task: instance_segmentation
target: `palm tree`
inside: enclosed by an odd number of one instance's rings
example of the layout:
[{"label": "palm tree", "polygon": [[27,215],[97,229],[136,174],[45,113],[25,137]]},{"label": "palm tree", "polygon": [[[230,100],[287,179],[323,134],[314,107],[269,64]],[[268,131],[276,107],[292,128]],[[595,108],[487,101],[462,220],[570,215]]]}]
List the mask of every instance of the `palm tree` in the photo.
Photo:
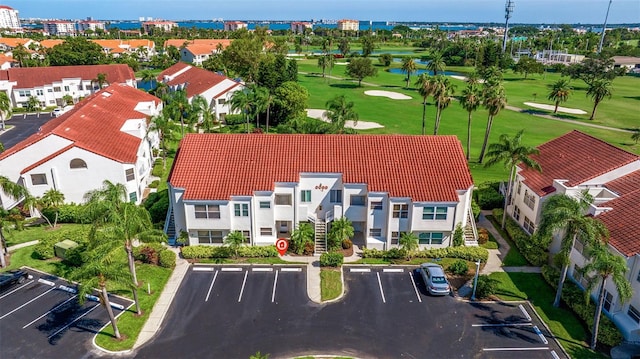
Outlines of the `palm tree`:
[{"label": "palm tree", "polygon": [[249,133],[249,114],[251,107],[251,98],[250,91],[248,88],[242,89],[244,90],[234,92],[231,98],[231,111],[241,111],[245,116],[247,123],[247,133]]},{"label": "palm tree", "polygon": [[[7,195],[14,200],[18,201],[24,198],[30,197],[28,190],[24,187],[12,181],[8,178],[0,175],[0,189]],[[6,242],[6,238],[4,237],[2,221],[0,220],[0,267],[6,267],[6,260],[5,256],[8,252]]]},{"label": "palm tree", "polygon": [[234,251],[234,255],[237,259],[239,255],[239,248],[244,245],[246,239],[242,233],[243,232],[237,231],[232,231],[232,232],[228,234],[224,241],[225,244],[229,246],[230,249]]},{"label": "palm tree", "polygon": [[[151,84],[156,81],[156,77],[152,71],[147,69],[143,70],[142,70],[140,74],[141,76],[141,81],[144,82]],[[152,91],[151,89],[150,92]]]},{"label": "palm tree", "polygon": [[349,219],[345,217],[340,218],[331,222],[331,227],[329,231],[328,236],[329,241],[328,246],[330,250],[334,249],[339,248],[343,240],[349,239],[354,236],[354,229],[352,223]]},{"label": "palm tree", "polygon": [[[633,130],[633,134],[632,134],[631,138],[637,145],[640,140],[640,128],[637,128]],[[2,150],[4,149],[0,149],[0,152],[4,151]]]},{"label": "palm tree", "polygon": [[501,226],[504,230],[505,226],[507,208],[511,201],[512,196],[513,182],[515,181],[516,169],[519,164],[523,164],[527,167],[531,168],[540,172],[541,168],[539,164],[529,156],[540,153],[537,148],[523,145],[521,141],[524,131],[525,130],[521,130],[512,138],[506,134],[500,135],[499,142],[489,145],[487,154],[488,160],[484,167],[490,167],[502,161],[505,167],[510,169],[507,187],[507,194],[505,199],[503,215]]},{"label": "palm tree", "polygon": [[314,234],[314,230],[312,226],[308,223],[300,223],[299,226],[292,231],[290,238],[292,244],[292,250],[297,254],[303,254],[306,243],[313,243]]},{"label": "palm tree", "polygon": [[466,147],[467,151],[467,160],[470,161],[470,152],[471,132],[472,116],[472,112],[476,111],[482,102],[480,89],[477,85],[469,81],[467,87],[463,90],[462,95],[460,102],[461,106],[468,112],[467,141]]},{"label": "palm tree", "polygon": [[436,118],[434,128],[434,135],[437,135],[439,128],[441,116],[442,111],[447,108],[451,101],[453,95],[455,91],[455,85],[451,83],[450,79],[446,77],[440,75],[435,77],[435,88],[433,94],[434,100],[436,103]]},{"label": "palm tree", "polygon": [[96,78],[92,80],[92,82],[97,84],[100,89],[102,89],[106,83],[108,86],[109,82],[107,80],[107,75],[104,73],[98,73],[96,76]]},{"label": "palm tree", "polygon": [[11,116],[11,108],[12,110],[11,102],[6,92],[2,91],[0,93],[0,130],[5,130],[5,120],[6,118]]},{"label": "palm tree", "polygon": [[39,200],[42,209],[50,209],[55,210],[55,218],[53,224],[51,222],[49,218],[45,214],[40,211],[42,215],[49,224],[52,229],[56,227],[59,214],[59,208],[64,202],[65,197],[63,193],[55,189],[48,189]]},{"label": "palm tree", "polygon": [[413,252],[419,248],[419,238],[412,232],[403,232],[399,239],[399,244],[401,248],[405,250],[407,254],[407,260],[411,260]]},{"label": "palm tree", "polygon": [[171,135],[174,128],[174,124],[170,117],[164,113],[164,111],[151,118],[151,123],[149,127],[148,131],[158,131],[159,133],[160,145],[162,152],[163,163],[166,164],[166,158],[168,149],[166,143],[167,138],[171,138]]},{"label": "palm tree", "polygon": [[505,107],[507,101],[504,90],[501,84],[490,85],[483,90],[483,102],[484,106],[488,111],[488,118],[482,147],[479,159],[479,163],[482,164],[491,131],[493,120],[495,116],[497,116],[501,109]]},{"label": "palm tree", "polygon": [[426,110],[427,100],[428,96],[432,95],[434,91],[434,82],[432,77],[425,73],[421,73],[416,81],[416,85],[418,85],[418,92],[423,97],[422,128],[422,135],[425,135],[425,126]]},{"label": "palm tree", "polygon": [[600,244],[593,247],[590,253],[592,261],[584,267],[584,273],[595,273],[595,277],[589,281],[585,294],[588,296],[597,284],[598,288],[598,300],[593,323],[591,343],[590,348],[595,351],[596,346],[601,314],[604,302],[605,287],[608,279],[612,278],[619,296],[620,302],[623,303],[629,300],[633,294],[633,290],[625,275],[628,269],[627,264],[623,257],[614,254],[609,251],[604,244]]},{"label": "palm tree", "polygon": [[326,115],[333,125],[335,132],[343,133],[346,122],[350,120],[357,124],[359,116],[353,109],[355,102],[347,101],[345,95],[340,95],[326,102],[327,110]]},{"label": "palm tree", "polygon": [[189,122],[198,124],[202,123],[204,119],[207,115],[211,113],[208,102],[204,97],[200,95],[195,95],[192,100],[190,108],[191,110],[189,114],[190,117]]},{"label": "palm tree", "polygon": [[184,132],[185,118],[188,113],[190,106],[185,90],[179,90],[172,93],[168,100],[168,104],[166,108],[168,112],[174,120],[179,119],[181,126],[181,136],[184,137]]},{"label": "palm tree", "polygon": [[565,79],[560,79],[554,83],[549,86],[551,90],[548,96],[548,99],[554,101],[555,103],[554,113],[557,113],[560,102],[566,102],[571,94],[572,88],[569,84],[569,80]]},{"label": "palm tree", "polygon": [[442,57],[441,53],[437,52],[433,54],[431,59],[427,65],[427,69],[431,71],[432,71],[434,76],[437,76],[439,71],[443,72],[446,67],[446,65]]},{"label": "palm tree", "polygon": [[559,260],[562,264],[561,272],[555,299],[553,305],[557,308],[560,304],[562,290],[570,262],[569,256],[576,240],[579,238],[586,244],[591,246],[596,245],[609,235],[606,228],[600,221],[585,215],[593,198],[584,192],[579,199],[575,199],[565,194],[555,195],[548,199],[543,205],[541,212],[541,220],[538,229],[539,236],[544,239],[549,239],[552,235],[558,231],[562,231],[561,248],[557,255]]},{"label": "palm tree", "polygon": [[415,61],[412,57],[406,56],[402,58],[402,71],[407,73],[406,83],[406,87],[408,88],[410,83],[410,78],[412,73],[416,72],[417,68],[416,62]]},{"label": "palm tree", "polygon": [[602,100],[606,98],[611,98],[612,94],[611,85],[611,81],[606,79],[596,79],[588,83],[588,89],[586,95],[592,98],[594,105],[591,116],[590,115],[590,120],[594,120],[596,112],[597,107]]},{"label": "palm tree", "polygon": [[256,86],[252,91],[253,97],[252,101],[253,105],[253,111],[255,115],[256,119],[256,128],[259,128],[259,115],[267,110],[268,105],[267,104],[268,99],[269,95],[269,90],[265,87],[260,87]]}]

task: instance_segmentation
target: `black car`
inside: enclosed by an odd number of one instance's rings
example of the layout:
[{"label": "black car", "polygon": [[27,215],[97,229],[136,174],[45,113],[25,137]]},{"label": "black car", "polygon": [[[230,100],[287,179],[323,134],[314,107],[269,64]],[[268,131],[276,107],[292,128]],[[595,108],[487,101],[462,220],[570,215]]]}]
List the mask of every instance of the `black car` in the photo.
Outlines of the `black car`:
[{"label": "black car", "polygon": [[25,282],[28,278],[28,273],[22,270],[11,270],[11,271],[0,273],[0,289],[4,289],[16,283],[21,284]]}]

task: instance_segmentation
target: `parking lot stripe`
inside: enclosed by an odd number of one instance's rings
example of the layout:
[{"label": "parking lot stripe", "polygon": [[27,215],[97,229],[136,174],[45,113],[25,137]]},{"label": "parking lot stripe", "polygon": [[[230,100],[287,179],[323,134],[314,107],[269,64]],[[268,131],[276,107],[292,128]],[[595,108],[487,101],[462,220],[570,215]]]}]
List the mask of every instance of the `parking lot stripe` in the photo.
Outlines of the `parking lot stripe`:
[{"label": "parking lot stripe", "polygon": [[220,271],[227,272],[240,272],[244,269],[241,268],[235,267],[230,268],[224,267],[220,269],[222,270]]},{"label": "parking lot stripe", "polygon": [[413,286],[418,300],[420,302],[422,302],[421,298],[414,279],[412,274],[410,271],[409,275]]},{"label": "parking lot stripe", "polygon": [[548,344],[548,342],[544,335],[543,334],[537,326],[534,326],[533,328],[536,333],[544,344]]},{"label": "parking lot stripe", "polygon": [[34,301],[47,294],[57,288],[52,288],[34,298],[15,309],[6,314],[1,317],[0,318],[1,319],[2,319],[15,312],[29,304]]},{"label": "parking lot stripe", "polygon": [[278,272],[276,269],[275,274],[275,276],[273,288],[271,302],[273,303],[275,299],[276,288],[278,277]]},{"label": "parking lot stripe", "polygon": [[50,339],[59,333],[67,328],[80,319],[88,314],[96,308],[100,306],[100,304],[97,304],[95,305],[80,316],[75,319],[71,322],[48,337],[48,339]]},{"label": "parking lot stripe", "polygon": [[533,324],[529,323],[502,323],[498,324],[472,324],[472,327],[500,327],[519,326],[530,326]]},{"label": "parking lot stripe", "polygon": [[555,359],[560,359],[558,355],[555,351],[556,350],[552,350],[551,353],[552,357]]},{"label": "parking lot stripe", "polygon": [[527,311],[521,303],[519,306],[519,310],[520,309],[527,320],[530,321],[532,320],[530,316]]},{"label": "parking lot stripe", "polygon": [[17,288],[10,292],[5,294],[2,296],[0,296],[0,300],[1,299],[17,291],[34,282],[33,280],[30,281]]},{"label": "parking lot stripe", "polygon": [[273,270],[273,268],[252,268],[252,271],[255,272],[272,272]]},{"label": "parking lot stripe", "polygon": [[380,291],[382,298],[383,303],[386,303],[386,300],[384,294],[383,288],[382,286],[380,277],[379,272],[376,272],[379,286],[380,290]]},{"label": "parking lot stripe", "polygon": [[23,329],[27,328],[29,326],[57,309],[68,302],[76,298],[78,296],[76,295],[75,295],[71,297],[45,313],[27,324],[21,329]]},{"label": "parking lot stripe", "polygon": [[202,271],[213,272],[214,270],[214,268],[212,267],[193,267],[193,271]]},{"label": "parking lot stripe", "polygon": [[285,272],[301,272],[302,270],[302,268],[292,268],[284,267],[280,269],[280,271]]},{"label": "parking lot stripe", "polygon": [[384,271],[383,272],[400,273],[404,272],[404,269],[400,268],[386,268],[382,270]]},{"label": "parking lot stripe", "polygon": [[545,350],[549,350],[549,347],[506,347],[504,348],[483,348],[483,351],[526,351]]},{"label": "parking lot stripe", "polygon": [[206,296],[205,301],[206,302],[208,301],[210,294],[214,284],[217,277],[218,272],[217,270],[214,274],[213,278]]},{"label": "parking lot stripe", "polygon": [[350,268],[350,272],[369,272],[372,270],[369,268]]},{"label": "parking lot stripe", "polygon": [[248,270],[245,274],[242,285],[240,293],[238,298],[238,302],[241,302],[242,295],[243,293],[247,278],[248,274]]}]

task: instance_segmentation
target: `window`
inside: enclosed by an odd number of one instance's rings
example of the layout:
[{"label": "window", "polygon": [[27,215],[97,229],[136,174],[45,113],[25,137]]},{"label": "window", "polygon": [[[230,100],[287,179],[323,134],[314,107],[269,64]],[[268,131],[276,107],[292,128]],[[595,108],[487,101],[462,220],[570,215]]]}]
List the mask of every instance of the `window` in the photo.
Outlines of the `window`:
[{"label": "window", "polygon": [[134,169],[130,168],[132,169],[127,169],[125,170],[126,180],[129,181],[133,181],[135,178]]},{"label": "window", "polygon": [[408,204],[394,204],[393,207],[393,218],[407,218],[408,216]]},{"label": "window", "polygon": [[400,243],[399,242],[400,232],[392,232],[391,235],[391,243],[392,245],[396,245]]},{"label": "window", "polygon": [[419,239],[419,244],[442,244],[444,236],[445,235],[441,232],[423,232],[418,235]]},{"label": "window", "polygon": [[[585,255],[585,246],[583,242],[581,240],[577,239],[576,239],[574,243],[574,249],[581,254]],[[639,276],[640,278],[640,275]]]},{"label": "window", "polygon": [[533,234],[533,233],[535,230],[535,225],[529,218],[525,216],[524,219],[524,228],[529,234]]},{"label": "window", "polygon": [[278,205],[291,205],[291,195],[289,194],[276,194],[275,197],[275,204]]},{"label": "window", "polygon": [[366,201],[366,196],[362,195],[351,195],[350,200],[350,205],[355,206],[364,206]]},{"label": "window", "polygon": [[371,228],[370,231],[370,236],[373,237],[380,237],[382,236],[381,232],[382,233],[380,228]]},{"label": "window", "polygon": [[525,190],[524,198],[524,202],[529,208],[533,210],[535,206],[535,195],[531,193],[528,192],[528,190]]},{"label": "window", "polygon": [[342,190],[330,190],[330,203],[342,203]]},{"label": "window", "polygon": [[81,159],[77,158],[70,161],[70,169],[87,169],[87,165],[85,161]]},{"label": "window", "polygon": [[32,173],[31,178],[32,185],[47,185],[47,179],[45,174],[33,174]]},{"label": "window", "polygon": [[448,211],[447,207],[435,207],[429,206],[423,208],[423,220],[446,220],[447,218],[447,211]]},{"label": "window", "polygon": [[311,190],[302,190],[300,191],[301,201],[303,203],[307,203],[311,202]]},{"label": "window", "polygon": [[634,306],[630,305],[628,310],[627,314],[634,322],[639,323],[640,323],[640,313]]},{"label": "window", "polygon": [[222,98],[220,99],[218,99],[218,104],[220,105],[224,105],[226,103],[226,99]]},{"label": "window", "polygon": [[64,86],[64,91],[68,92],[69,90],[70,92],[70,87],[68,86]]},{"label": "window", "polygon": [[28,90],[19,90],[18,93],[19,96],[22,97],[29,97],[31,94],[32,93]]},{"label": "window", "polygon": [[518,221],[519,221],[520,217],[520,210],[518,206],[515,206],[514,209],[513,215],[515,220]]},{"label": "window", "polygon": [[83,90],[83,86],[82,85],[78,85],[77,87],[78,91],[82,91]]},{"label": "window", "polygon": [[373,210],[382,210],[383,208],[382,202],[381,201],[377,201],[375,202],[371,202],[370,208]]},{"label": "window", "polygon": [[244,203],[240,203],[242,204],[234,204],[234,215],[237,217],[247,217],[249,214],[248,208],[248,204]]},{"label": "window", "polygon": [[53,88],[54,92],[61,92],[61,88],[59,87],[55,87]]},{"label": "window", "polygon": [[129,194],[129,198],[130,202],[134,203],[137,202],[137,192],[132,192],[130,193]]},{"label": "window", "polygon": [[519,181],[517,185],[517,193],[518,195],[521,194],[522,182]]},{"label": "window", "polygon": [[259,206],[259,208],[264,209],[269,209],[271,206],[270,202],[266,201],[260,201]]},{"label": "window", "polygon": [[240,231],[247,241],[248,242],[252,241],[251,240],[251,236],[250,231],[246,230],[242,231]]},{"label": "window", "polygon": [[41,89],[37,89],[36,91],[36,95],[38,96],[42,96],[44,95],[44,91]]},{"label": "window", "polygon": [[222,244],[223,242],[223,235],[222,231],[197,231],[198,239],[198,243],[201,244]]},{"label": "window", "polygon": [[195,214],[195,218],[200,219],[220,219],[220,205],[194,205]]},{"label": "window", "polygon": [[606,290],[605,289],[604,296],[604,301],[603,308],[608,312],[610,312],[613,302],[613,295],[609,292]]},{"label": "window", "polygon": [[262,227],[261,229],[260,227],[260,232],[261,236],[272,236],[273,234],[272,228],[268,227]]},{"label": "window", "polygon": [[91,85],[85,85],[84,89],[86,90],[84,91],[90,91],[91,89]]},{"label": "window", "polygon": [[588,279],[584,276],[584,272],[583,268],[582,268],[577,265],[574,266],[573,276],[574,280],[578,282],[582,287],[586,288],[588,283]]},{"label": "window", "polygon": [[53,91],[53,89],[49,89],[51,88],[47,89],[48,94],[49,93],[52,93]]}]

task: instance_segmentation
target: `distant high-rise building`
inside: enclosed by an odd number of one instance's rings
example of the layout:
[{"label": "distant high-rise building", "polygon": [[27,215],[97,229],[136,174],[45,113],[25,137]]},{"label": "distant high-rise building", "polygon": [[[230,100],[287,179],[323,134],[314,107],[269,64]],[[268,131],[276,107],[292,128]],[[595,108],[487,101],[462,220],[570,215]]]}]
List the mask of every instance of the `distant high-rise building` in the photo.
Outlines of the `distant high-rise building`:
[{"label": "distant high-rise building", "polygon": [[169,21],[147,21],[142,24],[145,33],[149,34],[151,33],[153,29],[160,29],[163,31],[168,32],[172,29],[176,27],[178,27],[177,23]]},{"label": "distant high-rise building", "polygon": [[43,23],[43,28],[44,32],[52,35],[61,36],[75,36],[76,32],[76,25],[74,22],[66,21],[52,21]]},{"label": "distant high-rise building", "polygon": [[358,31],[359,29],[359,22],[360,21],[356,20],[342,19],[344,20],[338,20],[337,25],[338,30],[339,30],[347,31],[345,30],[353,31]]},{"label": "distant high-rise building", "polygon": [[99,29],[101,30],[105,30],[105,23],[100,21],[90,20],[85,20],[87,21],[82,21],[78,22],[78,31],[80,32],[84,32],[88,30],[92,30],[94,32]]},{"label": "distant high-rise building", "polygon": [[291,22],[291,25],[290,23],[292,33],[297,34],[303,34],[305,31],[305,29],[312,29],[313,27],[314,26],[310,23],[306,22]]},{"label": "distant high-rise building", "polygon": [[0,28],[5,29],[11,29],[16,30],[21,29],[20,21],[18,15],[18,11],[8,6],[4,5],[0,5]]}]

